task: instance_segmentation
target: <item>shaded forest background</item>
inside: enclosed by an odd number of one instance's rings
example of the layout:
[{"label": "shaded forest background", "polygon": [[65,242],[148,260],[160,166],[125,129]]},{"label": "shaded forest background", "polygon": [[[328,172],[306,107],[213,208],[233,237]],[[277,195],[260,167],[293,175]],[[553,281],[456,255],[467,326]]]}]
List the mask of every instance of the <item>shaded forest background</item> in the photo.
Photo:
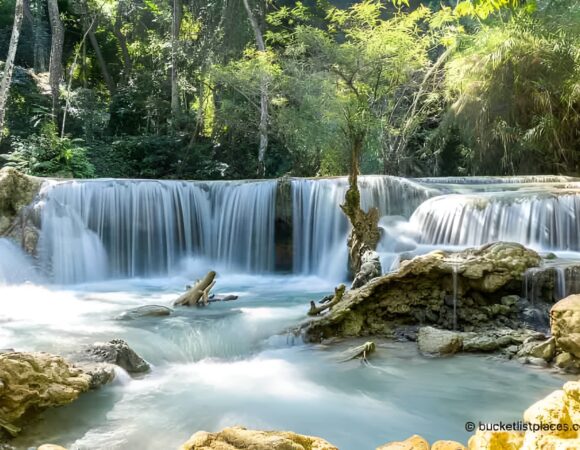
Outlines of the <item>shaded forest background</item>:
[{"label": "shaded forest background", "polygon": [[553,174],[580,175],[580,2],[575,0],[530,1],[504,0],[382,2],[378,0],[305,2],[241,0],[0,0],[0,60],[6,61],[20,1],[22,18],[0,140],[0,165],[9,164],[31,174],[62,176],[201,179],[344,175],[356,157],[362,172],[406,176]]}]

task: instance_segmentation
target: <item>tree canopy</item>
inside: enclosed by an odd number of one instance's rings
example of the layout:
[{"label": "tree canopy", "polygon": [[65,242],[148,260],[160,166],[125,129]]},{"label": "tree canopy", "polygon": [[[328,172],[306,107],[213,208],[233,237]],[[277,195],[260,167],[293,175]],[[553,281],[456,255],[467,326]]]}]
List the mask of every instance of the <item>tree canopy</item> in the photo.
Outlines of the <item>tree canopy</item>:
[{"label": "tree canopy", "polygon": [[[364,0],[345,3],[322,0],[313,2],[230,0],[25,0],[13,71],[3,65],[3,79],[11,71],[0,144],[1,164],[13,165],[31,174],[85,177],[187,178],[191,179],[345,175],[355,164],[361,172],[411,176],[559,173],[580,173],[580,2],[573,0],[466,0],[449,2]],[[0,61],[9,55],[16,15],[17,0],[0,0]]]}]

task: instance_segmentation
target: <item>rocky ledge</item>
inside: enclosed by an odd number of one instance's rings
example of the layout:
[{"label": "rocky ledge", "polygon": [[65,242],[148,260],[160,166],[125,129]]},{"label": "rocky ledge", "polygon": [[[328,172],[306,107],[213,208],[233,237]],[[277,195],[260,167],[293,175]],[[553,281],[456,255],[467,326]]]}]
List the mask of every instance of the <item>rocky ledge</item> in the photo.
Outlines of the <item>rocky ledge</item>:
[{"label": "rocky ledge", "polygon": [[523,276],[527,269],[539,266],[541,259],[537,253],[519,244],[501,242],[459,252],[435,251],[402,263],[397,271],[371,280],[362,287],[345,292],[338,301],[333,303],[328,312],[309,321],[302,327],[306,341],[314,342],[333,337],[349,337],[375,335],[393,336],[399,328],[411,325],[434,325],[445,329],[457,328],[466,331],[472,331],[476,329],[499,327],[518,328],[520,323],[518,315],[520,311],[516,301],[507,301],[510,295],[521,294]]},{"label": "rocky ledge", "polygon": [[44,181],[43,179],[22,174],[15,169],[10,167],[5,167],[0,170],[0,236],[8,236],[14,239],[21,244],[26,251],[32,254],[35,254],[38,237],[38,220],[30,209],[29,206],[40,191],[41,186]]},{"label": "rocky ledge", "polygon": [[28,353],[11,352],[0,354],[0,395],[2,399],[0,403],[0,429],[13,436],[19,433],[31,415],[50,407],[60,406],[76,400],[80,394],[89,390],[91,382],[91,377],[80,369],[72,365],[60,357],[44,353]]},{"label": "rocky ledge", "polygon": [[46,409],[60,406],[73,402],[83,393],[91,389],[96,389],[114,380],[116,366],[121,367],[131,374],[139,374],[150,370],[149,364],[133,351],[125,341],[117,339],[106,343],[98,343],[87,347],[80,352],[71,356],[73,362],[66,360],[60,356],[38,352],[18,352],[12,351],[0,352],[0,449],[3,440],[18,435],[27,424],[39,413]]}]

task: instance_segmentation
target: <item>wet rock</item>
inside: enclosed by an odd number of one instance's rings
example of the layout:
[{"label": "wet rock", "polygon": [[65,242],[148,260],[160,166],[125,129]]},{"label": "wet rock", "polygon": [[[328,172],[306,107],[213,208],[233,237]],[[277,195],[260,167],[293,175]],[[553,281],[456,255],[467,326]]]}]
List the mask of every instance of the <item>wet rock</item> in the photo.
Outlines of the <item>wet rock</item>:
[{"label": "wet rock", "polygon": [[574,358],[570,353],[564,352],[559,354],[558,354],[554,360],[554,365],[559,368],[566,370],[574,367]]},{"label": "wet rock", "polygon": [[420,351],[427,354],[444,355],[450,355],[456,353],[461,350],[463,343],[462,339],[459,333],[438,329],[431,327],[424,327],[419,330],[418,337],[418,345]]},{"label": "wet rock", "polygon": [[116,375],[115,371],[115,367],[113,364],[105,363],[98,363],[87,361],[82,361],[74,363],[78,367],[91,378],[90,385],[90,389],[97,389],[114,381]]},{"label": "wet rock", "polygon": [[116,318],[119,320],[132,320],[144,317],[156,317],[169,316],[174,311],[170,308],[165,306],[157,305],[146,305],[140,307],[129,310],[121,314]]},{"label": "wet rock", "polygon": [[414,435],[404,441],[392,442],[381,445],[375,450],[429,450],[430,448],[429,443],[425,439],[418,435]]},{"label": "wet rock", "polygon": [[90,388],[90,376],[84,373],[60,357],[44,353],[29,353],[14,352],[0,354],[0,428],[12,435],[18,434],[31,415],[50,407],[55,407],[67,404],[77,399],[79,395]]},{"label": "wet rock", "polygon": [[523,357],[539,358],[546,362],[550,362],[554,358],[556,351],[555,338],[551,338],[543,342],[533,341],[524,343],[518,352],[518,356]]},{"label": "wet rock", "polygon": [[119,339],[115,339],[105,343],[96,343],[88,347],[84,352],[87,358],[92,361],[113,364],[121,367],[130,373],[141,373],[149,371],[150,367],[148,363],[130,348],[128,344],[123,340]]},{"label": "wet rock", "polygon": [[[358,289],[351,289],[327,313],[308,322],[304,327],[304,336],[307,341],[316,342],[334,336],[365,336],[390,332],[403,325],[416,324],[433,325],[443,328],[451,328],[453,324],[453,304],[456,303],[458,328],[494,326],[499,322],[512,326],[517,319],[519,308],[501,303],[501,299],[520,291],[524,272],[529,268],[539,265],[541,259],[537,253],[518,244],[501,242],[455,253],[437,251],[403,262],[397,271],[373,279]],[[445,302],[446,297],[457,300]]]},{"label": "wet rock", "polygon": [[296,433],[281,431],[267,431],[251,430],[241,427],[230,427],[216,433],[212,433],[201,431],[196,433],[185,443],[181,446],[181,450],[338,450],[336,447],[321,438],[296,434]]}]

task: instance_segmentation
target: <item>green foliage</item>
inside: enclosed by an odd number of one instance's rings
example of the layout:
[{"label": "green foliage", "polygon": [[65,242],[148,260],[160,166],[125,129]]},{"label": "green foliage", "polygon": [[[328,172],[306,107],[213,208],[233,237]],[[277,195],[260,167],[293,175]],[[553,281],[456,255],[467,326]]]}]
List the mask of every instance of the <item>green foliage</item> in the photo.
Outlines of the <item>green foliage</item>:
[{"label": "green foliage", "polygon": [[80,146],[78,140],[66,138],[60,138],[53,123],[47,121],[42,126],[39,134],[33,134],[26,138],[14,137],[12,144],[13,151],[7,155],[3,155],[6,160],[8,166],[12,166],[25,173],[32,175],[71,178],[92,178],[95,174],[94,168],[87,158],[85,148]]},{"label": "green foliage", "polygon": [[527,16],[515,16],[508,24],[498,23],[481,29],[477,34],[465,37],[460,50],[449,64],[446,73],[447,94],[451,105],[444,124],[459,128],[466,149],[467,172],[480,174],[549,172],[562,173],[580,171],[580,160],[577,151],[580,146],[580,43],[577,28],[554,27],[559,15],[550,15],[550,22]]}]

